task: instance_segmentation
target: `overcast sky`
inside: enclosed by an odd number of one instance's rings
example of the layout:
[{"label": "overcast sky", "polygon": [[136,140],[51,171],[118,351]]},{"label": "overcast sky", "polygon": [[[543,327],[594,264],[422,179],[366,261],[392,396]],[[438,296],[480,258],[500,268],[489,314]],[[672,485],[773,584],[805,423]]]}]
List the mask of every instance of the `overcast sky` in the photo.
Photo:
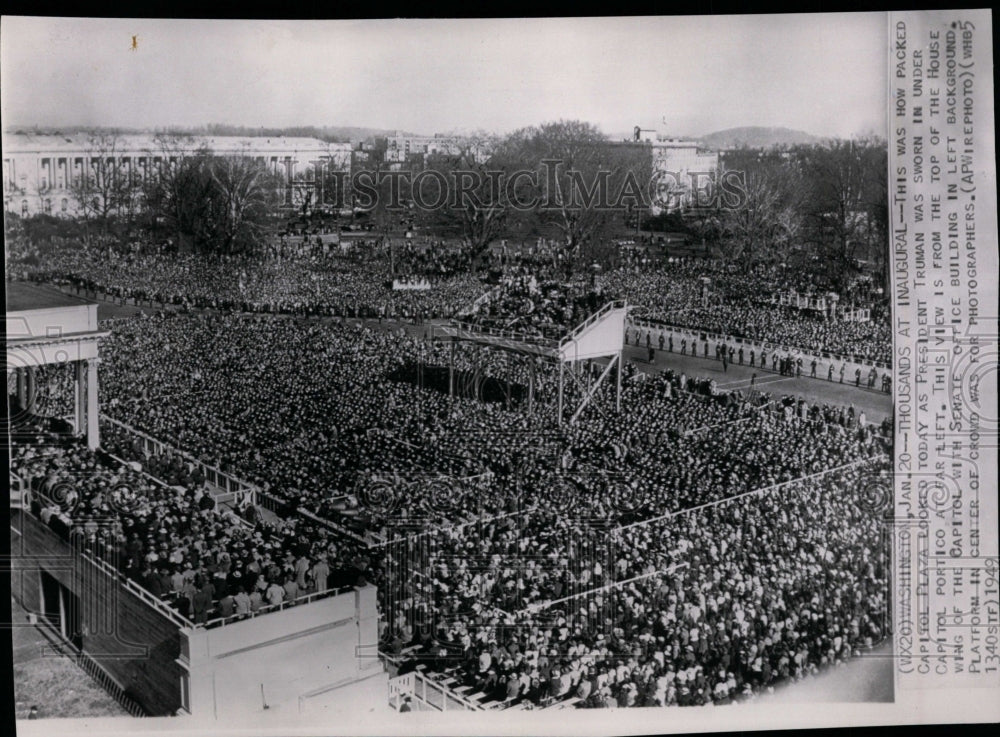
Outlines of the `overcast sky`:
[{"label": "overcast sky", "polygon": [[4,125],[92,125],[134,127],[228,123],[251,126],[344,125],[402,129],[419,133],[483,129],[499,132],[561,118],[585,119],[614,134],[629,132],[637,124],[676,135],[699,135],[735,126],[786,126],[826,137],[885,131],[886,15],[876,14],[570,19],[331,21],[248,21],[4,18],[0,24],[0,93]]}]

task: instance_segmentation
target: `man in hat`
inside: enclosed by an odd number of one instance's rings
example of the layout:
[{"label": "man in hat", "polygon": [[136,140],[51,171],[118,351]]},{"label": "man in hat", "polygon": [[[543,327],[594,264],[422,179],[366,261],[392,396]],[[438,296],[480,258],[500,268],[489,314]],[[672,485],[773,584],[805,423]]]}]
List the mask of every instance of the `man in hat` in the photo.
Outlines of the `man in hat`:
[{"label": "man in hat", "polygon": [[227,618],[231,617],[235,612],[235,598],[232,594],[227,592],[219,601],[218,606],[218,613],[220,617]]}]

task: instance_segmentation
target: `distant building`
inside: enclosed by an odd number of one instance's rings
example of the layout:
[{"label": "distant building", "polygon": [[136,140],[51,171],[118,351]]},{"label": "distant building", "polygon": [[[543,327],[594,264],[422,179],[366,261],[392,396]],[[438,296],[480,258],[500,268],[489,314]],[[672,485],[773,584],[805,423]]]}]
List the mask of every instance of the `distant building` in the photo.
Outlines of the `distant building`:
[{"label": "distant building", "polygon": [[26,216],[40,213],[67,216],[76,215],[79,208],[72,191],[84,175],[92,173],[101,159],[106,158],[118,174],[138,185],[156,175],[160,167],[205,148],[218,155],[245,155],[260,161],[290,182],[323,160],[328,171],[350,171],[351,147],[349,143],[329,143],[313,138],[220,136],[190,136],[164,137],[170,142],[166,146],[154,135],[119,135],[102,140],[88,134],[59,135],[55,134],[38,135],[22,133],[5,134],[3,138],[2,174],[4,210]]},{"label": "distant building", "polygon": [[461,142],[458,137],[439,134],[432,136],[411,136],[403,135],[398,133],[387,138],[386,161],[399,162],[405,161],[413,154],[427,155],[440,154],[458,154],[461,150]]},{"label": "distant building", "polygon": [[647,145],[650,150],[652,175],[657,181],[654,200],[650,204],[650,214],[655,216],[664,213],[680,212],[695,207],[704,206],[711,201],[712,191],[719,168],[719,156],[717,152],[704,150],[697,142],[669,137],[653,129],[645,129],[635,126],[632,138],[622,141],[622,145]]},{"label": "distant building", "polygon": [[753,149],[746,147],[731,147],[719,150],[718,155],[721,168],[725,171],[745,164],[749,161],[756,161],[760,162],[777,157],[783,161],[792,161],[796,152],[789,150],[782,150],[774,148],[769,149],[759,148]]},{"label": "distant building", "polygon": [[718,153],[701,151],[696,142],[662,137],[659,136],[649,142],[652,150],[652,169],[655,176],[659,176],[664,183],[672,184],[671,194],[654,205],[652,214],[680,211],[701,205],[710,201],[711,190],[719,167]]},{"label": "distant building", "polygon": [[490,155],[489,146],[475,142],[471,139],[460,136],[439,133],[432,136],[410,136],[398,134],[386,138],[385,161],[391,165],[396,164],[401,165],[405,163],[412,167],[419,168],[426,165],[429,158],[435,156],[455,156],[470,150],[474,159],[480,163],[486,161]]}]

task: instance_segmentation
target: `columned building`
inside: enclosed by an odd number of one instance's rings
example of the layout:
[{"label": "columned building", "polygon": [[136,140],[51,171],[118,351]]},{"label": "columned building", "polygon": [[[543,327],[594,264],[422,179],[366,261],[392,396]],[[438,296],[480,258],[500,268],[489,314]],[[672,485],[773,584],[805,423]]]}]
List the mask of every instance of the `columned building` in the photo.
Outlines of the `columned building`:
[{"label": "columned building", "polygon": [[36,382],[35,373],[39,367],[55,365],[69,365],[73,367],[74,389],[72,424],[77,435],[85,435],[88,447],[94,449],[100,445],[99,428],[98,376],[99,340],[109,334],[98,329],[97,305],[54,290],[10,281],[6,285],[7,296],[6,327],[6,356],[8,389],[13,388],[17,406],[11,406],[11,427],[16,429],[18,416],[29,417],[35,415]]},{"label": "columned building", "polygon": [[25,216],[42,213],[58,216],[73,216],[79,212],[78,193],[80,183],[85,176],[94,176],[96,172],[112,172],[137,186],[155,176],[160,169],[198,151],[206,149],[219,156],[237,155],[250,157],[262,163],[289,183],[316,169],[320,161],[328,172],[350,172],[351,148],[349,143],[329,143],[315,138],[281,137],[116,135],[101,134],[39,135],[17,132],[3,135],[2,183],[5,210]]}]

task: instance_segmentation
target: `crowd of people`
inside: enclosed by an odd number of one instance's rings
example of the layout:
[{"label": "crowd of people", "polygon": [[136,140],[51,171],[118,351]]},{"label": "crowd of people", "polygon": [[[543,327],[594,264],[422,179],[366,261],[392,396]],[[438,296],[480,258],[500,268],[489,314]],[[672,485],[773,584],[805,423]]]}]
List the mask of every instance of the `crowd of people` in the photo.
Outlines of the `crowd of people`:
[{"label": "crowd of people", "polygon": [[761,266],[744,271],[702,259],[684,259],[657,264],[654,268],[624,268],[608,273],[604,281],[606,293],[627,299],[629,303],[638,306],[643,317],[666,324],[786,346],[810,352],[831,354],[844,358],[853,357],[891,366],[891,337],[888,308],[868,280],[862,280],[840,300],[840,307],[864,307],[871,313],[868,321],[851,321],[772,303],[779,292],[793,288],[804,294],[822,293],[822,287],[803,273],[772,266]]},{"label": "crowd of people", "polygon": [[500,283],[477,302],[470,312],[461,316],[461,321],[488,330],[496,330],[519,335],[529,340],[536,339],[558,340],[605,304],[605,299],[600,289],[594,287],[590,280],[580,279],[571,281],[539,280],[535,274],[507,274]]},{"label": "crowd of people", "polygon": [[[782,276],[770,270],[740,273],[697,260],[578,273],[556,260],[537,270],[531,256],[498,266],[491,291],[459,262],[427,260],[419,250],[399,253],[404,274],[434,279],[433,290],[393,290],[384,263],[360,253],[271,259],[89,250],[44,260],[15,259],[22,278],[55,279],[113,295],[218,310],[164,310],[108,323],[99,365],[102,413],[122,424],[104,426],[102,450],[96,453],[35,417],[13,443],[12,468],[34,491],[31,513],[115,564],[127,576],[198,623],[284,606],[310,594],[369,580],[378,587],[382,646],[405,669],[416,668],[493,701],[534,707],[562,701],[585,707],[728,703],[842,663],[886,637],[887,567],[878,498],[887,498],[890,422],[870,423],[862,411],[751,391],[721,391],[710,381],[670,370],[651,375],[625,366],[619,412],[613,384],[596,389],[575,423],[557,422],[559,373],[550,363],[343,321],[305,320],[301,315],[452,317],[533,338],[558,338],[612,299],[623,298],[672,324],[879,360],[887,358],[886,317],[875,312],[872,323],[839,323],[769,305],[769,292]],[[194,459],[244,480],[283,505],[277,522],[249,508],[221,508]],[[72,412],[72,379],[66,366],[39,371],[35,412],[56,417]],[[563,397],[572,407],[587,394],[600,366],[574,366]],[[151,455],[135,433],[156,437],[166,449]],[[863,286],[850,299],[869,299]],[[523,390],[532,384],[531,412]]]},{"label": "crowd of people", "polygon": [[154,306],[168,305],[179,308],[232,310],[259,313],[376,318],[428,319],[449,316],[474,300],[485,289],[480,281],[468,273],[422,275],[433,287],[428,290],[394,290],[388,260],[375,255],[363,244],[350,254],[334,253],[304,258],[274,258],[255,255],[228,255],[180,254],[164,249],[133,250],[66,248],[47,253],[44,259],[28,258],[31,252],[12,248],[8,278],[54,283],[74,288],[78,294],[97,294],[121,301]]},{"label": "crowd of people", "polygon": [[[387,559],[412,559],[413,538],[426,538],[454,564],[416,577],[373,563],[369,575],[379,587],[387,647],[420,645],[420,659],[445,669],[459,662],[469,684],[494,693],[517,672],[518,697],[532,703],[584,693],[581,704],[657,703],[651,685],[671,673],[673,692],[663,691],[662,703],[692,703],[729,698],[782,677],[802,675],[881,638],[861,614],[841,608],[864,606],[845,594],[850,585],[885,582],[848,552],[831,545],[843,577],[838,624],[843,630],[833,656],[804,628],[801,645],[775,644],[772,631],[756,632],[755,657],[739,665],[731,631],[717,643],[699,628],[723,615],[701,620],[677,603],[677,620],[658,625],[642,581],[608,591],[603,606],[634,613],[615,646],[598,644],[588,633],[606,619],[590,603],[566,613],[544,657],[560,672],[558,686],[532,687],[533,666],[509,650],[542,652],[526,633],[539,624],[536,608],[581,591],[644,575],[650,564],[671,572],[666,581],[687,581],[691,550],[698,548],[703,561],[696,585],[670,583],[686,601],[717,579],[708,562],[722,555],[714,530],[734,524],[729,549],[778,544],[764,529],[764,512],[783,515],[785,529],[811,529],[821,511],[815,503],[793,504],[796,494],[822,494],[858,515],[856,493],[838,474],[795,481],[855,463],[842,473],[870,473],[887,455],[887,427],[868,423],[861,412],[782,398],[714,392],[701,381],[675,373],[625,375],[621,414],[608,412],[613,398],[602,390],[576,424],[559,428],[553,421],[554,372],[538,364],[539,406],[535,414],[468,396],[451,397],[439,387],[423,386],[403,370],[417,362],[429,371],[448,362],[446,348],[390,332],[273,317],[166,315],[115,322],[100,369],[107,414],[286,499],[294,520],[362,521],[386,543],[375,547]],[[754,627],[749,611],[782,606],[801,622],[800,593],[783,585],[804,555],[816,555],[807,535],[774,558],[770,598],[761,605],[752,586],[728,594]],[[729,642],[725,684],[734,677],[737,689],[719,689],[718,671],[694,673],[683,658],[693,630],[717,651]],[[524,381],[526,368],[471,347],[457,353],[458,369],[479,369],[502,380]],[[601,559],[594,574],[594,550],[608,550],[609,530],[631,524],[610,547],[623,561]],[[679,553],[656,542],[682,536],[677,526],[700,520]],[[879,555],[878,539],[860,533],[849,541],[870,557]],[[148,467],[176,482],[199,483],[171,473],[169,461],[151,461]],[[138,451],[112,435],[106,442],[124,457],[135,457]],[[366,547],[352,539],[338,538],[356,556]],[[678,625],[692,618],[686,640],[675,640]],[[679,688],[687,677],[701,683],[694,694]],[[619,659],[631,675],[626,679],[610,673]],[[657,638],[682,648],[668,658]],[[752,491],[790,485],[780,493],[755,496]],[[723,510],[747,509],[738,525]],[[538,558],[537,568],[524,569],[524,557]],[[637,641],[648,645],[644,655],[630,651]],[[753,674],[759,658],[770,675]],[[509,617],[532,626],[507,627]],[[478,670],[484,652],[492,665]]]},{"label": "crowd of people", "polygon": [[131,439],[122,436],[106,438],[101,452],[91,451],[70,433],[53,429],[51,420],[39,418],[21,420],[13,447],[11,469],[30,491],[30,512],[79,549],[101,558],[196,624],[205,624],[215,619],[246,616],[278,606],[293,605],[304,596],[354,585],[364,578],[369,561],[365,553],[336,539],[325,527],[294,516],[269,525],[250,510],[220,508],[203,480],[169,459],[143,459],[143,465],[123,463],[114,452],[125,452]]},{"label": "crowd of people", "polygon": [[[82,249],[77,245],[47,249],[42,259],[30,243],[14,238],[10,247],[9,272],[15,278],[60,282],[84,290],[142,302],[254,312],[421,319],[467,316],[468,307],[481,296],[474,317],[483,326],[556,339],[609,299],[625,299],[643,316],[672,325],[783,345],[806,351],[892,364],[888,308],[870,279],[859,278],[840,295],[840,308],[863,307],[871,313],[868,321],[851,321],[773,303],[774,296],[790,288],[804,294],[820,294],[829,286],[814,272],[764,264],[745,270],[706,258],[647,258],[595,275],[588,264],[575,264],[561,252],[543,249],[489,251],[486,263],[498,285],[492,290],[471,272],[474,256],[469,249],[435,240],[403,241],[391,249],[380,239],[354,241],[348,250],[326,247],[295,257],[268,255],[213,256],[134,246],[123,251],[105,246]],[[393,278],[426,280],[432,289],[392,289]]]},{"label": "crowd of people", "polygon": [[[510,556],[485,571],[465,571],[466,584],[454,588],[448,575],[443,607],[430,617],[411,667],[424,663],[431,672],[441,672],[497,702],[542,705],[564,700],[580,708],[720,704],[749,698],[780,683],[798,680],[844,662],[877,645],[888,633],[886,551],[879,545],[880,519],[856,493],[879,469],[860,466],[789,486],[779,494],[749,495],[615,533],[609,554],[595,557],[582,536],[588,531],[577,523],[529,544],[545,553],[536,565],[517,565]],[[483,593],[524,608],[509,613],[478,604]],[[389,647],[401,652],[409,631],[404,624]],[[530,601],[540,593],[556,605],[532,608]]]},{"label": "crowd of people", "polygon": [[392,265],[397,275],[439,280],[446,279],[467,274],[473,270],[474,255],[472,250],[459,244],[450,243],[439,239],[419,238],[417,239],[403,239],[399,246],[392,246]]}]

